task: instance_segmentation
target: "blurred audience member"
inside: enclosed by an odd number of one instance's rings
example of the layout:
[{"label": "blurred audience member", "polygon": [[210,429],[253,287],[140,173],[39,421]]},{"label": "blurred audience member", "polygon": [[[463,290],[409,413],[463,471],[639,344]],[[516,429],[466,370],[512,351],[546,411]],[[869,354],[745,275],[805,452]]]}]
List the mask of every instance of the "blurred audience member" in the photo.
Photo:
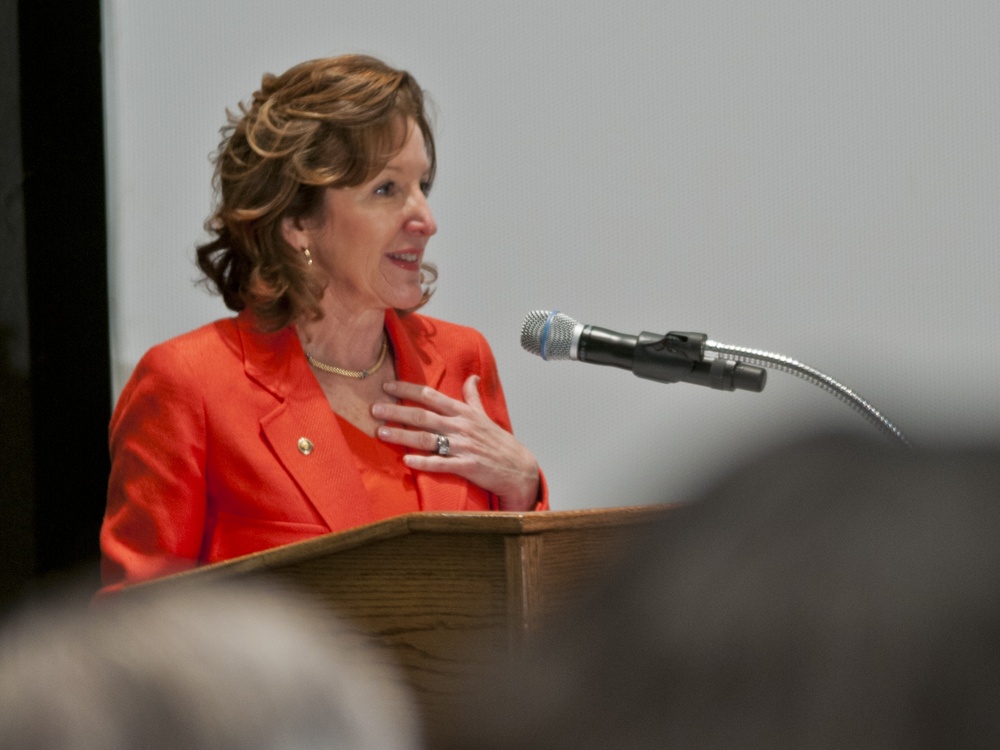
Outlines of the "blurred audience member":
[{"label": "blurred audience member", "polygon": [[967,748],[1000,746],[1000,451],[982,448],[910,451],[833,435],[778,449],[737,471],[696,501],[676,509],[581,608],[547,630],[522,658],[501,668],[471,700],[463,723],[444,746],[472,750],[709,748]]},{"label": "blurred audience member", "polygon": [[147,592],[136,591],[88,610],[85,598],[66,595],[56,601],[39,602],[10,617],[0,631],[0,748],[56,750],[117,750],[183,748],[187,750],[314,750],[336,748],[355,750],[414,750],[421,745],[409,704],[394,676],[372,662],[361,638],[287,592],[245,584],[237,586],[154,588]]}]

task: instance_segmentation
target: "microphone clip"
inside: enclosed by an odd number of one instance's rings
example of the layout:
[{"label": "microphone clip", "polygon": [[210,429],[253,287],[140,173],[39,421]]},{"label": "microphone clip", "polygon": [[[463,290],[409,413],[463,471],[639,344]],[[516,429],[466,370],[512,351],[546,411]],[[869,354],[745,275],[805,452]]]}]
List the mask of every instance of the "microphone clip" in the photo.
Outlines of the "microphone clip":
[{"label": "microphone clip", "polygon": [[686,382],[705,386],[720,390],[733,391],[737,389],[762,392],[766,381],[766,371],[760,368],[721,358],[705,361],[705,345],[708,339],[705,334],[685,332],[670,332],[666,334],[656,334],[643,331],[637,338],[632,358],[632,372],[638,377],[664,383]]}]

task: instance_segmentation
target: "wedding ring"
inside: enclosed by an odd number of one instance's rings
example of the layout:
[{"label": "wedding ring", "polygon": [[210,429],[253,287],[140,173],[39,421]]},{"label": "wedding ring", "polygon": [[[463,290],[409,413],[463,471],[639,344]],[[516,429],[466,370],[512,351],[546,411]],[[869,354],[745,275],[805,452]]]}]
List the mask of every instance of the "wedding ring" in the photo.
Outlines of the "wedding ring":
[{"label": "wedding ring", "polygon": [[436,451],[437,454],[443,456],[448,456],[450,448],[449,439],[443,435],[437,434],[436,437],[437,444]]}]

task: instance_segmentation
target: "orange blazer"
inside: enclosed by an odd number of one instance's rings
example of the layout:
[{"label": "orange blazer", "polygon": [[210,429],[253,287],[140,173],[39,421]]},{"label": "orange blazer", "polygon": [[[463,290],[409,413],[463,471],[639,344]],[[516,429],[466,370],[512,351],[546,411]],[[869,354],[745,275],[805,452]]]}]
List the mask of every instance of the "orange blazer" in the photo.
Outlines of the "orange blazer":
[{"label": "orange blazer", "polygon": [[[120,397],[110,423],[111,474],[101,539],[103,594],[142,580],[377,521],[358,468],[324,394],[307,363],[297,335],[291,327],[269,335],[256,329],[251,315],[245,311],[235,318],[223,319],[153,347],[141,360]],[[394,350],[398,379],[428,385],[458,400],[468,375],[479,374],[481,401],[490,417],[507,431],[512,430],[494,358],[485,338],[473,329],[415,314],[401,316],[388,310],[385,326]],[[487,510],[496,505],[490,493],[455,475],[414,472],[422,510]],[[549,507],[543,478],[538,510]],[[312,451],[300,450],[301,437],[311,442]]]}]

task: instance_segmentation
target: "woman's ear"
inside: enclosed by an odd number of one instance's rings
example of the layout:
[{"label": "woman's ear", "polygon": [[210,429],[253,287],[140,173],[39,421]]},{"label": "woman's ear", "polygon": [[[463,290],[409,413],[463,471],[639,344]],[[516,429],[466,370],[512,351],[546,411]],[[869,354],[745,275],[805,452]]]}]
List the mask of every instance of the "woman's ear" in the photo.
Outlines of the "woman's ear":
[{"label": "woman's ear", "polygon": [[309,234],[303,227],[299,218],[285,215],[281,220],[281,224],[282,236],[289,245],[294,248],[301,248],[309,246]]}]

